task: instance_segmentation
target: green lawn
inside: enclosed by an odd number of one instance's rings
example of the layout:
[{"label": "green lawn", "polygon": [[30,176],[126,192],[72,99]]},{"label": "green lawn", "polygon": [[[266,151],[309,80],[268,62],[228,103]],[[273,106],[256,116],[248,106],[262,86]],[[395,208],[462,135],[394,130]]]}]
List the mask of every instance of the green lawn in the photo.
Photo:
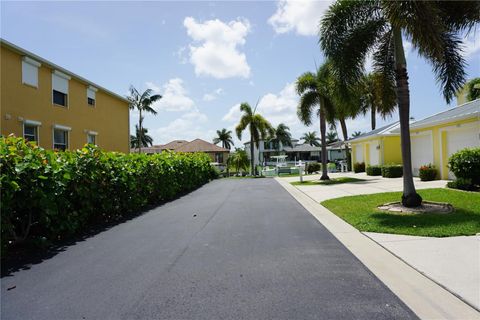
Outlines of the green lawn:
[{"label": "green lawn", "polygon": [[338,177],[340,178],[336,178],[328,180],[310,180],[301,182],[299,181],[291,182],[292,185],[310,186],[313,185],[329,185],[345,183],[362,181],[366,181],[363,179],[354,178],[348,177]]},{"label": "green lawn", "polygon": [[447,214],[395,214],[382,212],[376,208],[382,204],[400,200],[401,192],[382,193],[369,195],[352,196],[328,200],[320,203],[347,222],[361,231],[424,236],[442,237],[464,235],[473,235],[480,232],[480,192],[470,192],[439,188],[437,189],[417,190],[424,200],[447,202],[453,205],[455,209],[453,213]]}]

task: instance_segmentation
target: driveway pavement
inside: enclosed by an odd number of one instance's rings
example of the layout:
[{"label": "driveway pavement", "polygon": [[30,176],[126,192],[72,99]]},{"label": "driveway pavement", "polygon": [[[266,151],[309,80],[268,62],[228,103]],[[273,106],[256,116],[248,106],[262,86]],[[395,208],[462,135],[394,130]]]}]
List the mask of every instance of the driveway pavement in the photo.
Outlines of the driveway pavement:
[{"label": "driveway pavement", "polygon": [[[419,271],[446,288],[480,311],[480,243],[479,236],[469,236],[442,238],[428,237],[420,237],[375,233],[364,233],[372,239]],[[385,178],[368,176],[364,173],[335,173],[329,174],[331,178],[340,177],[353,177],[366,180],[359,182],[331,185],[295,186],[302,192],[318,203],[329,199],[354,195],[398,191],[403,189],[402,178]],[[446,186],[447,181],[441,180],[422,182],[418,178],[414,178],[416,189],[437,188],[442,188]],[[287,182],[299,181],[298,177],[279,178]],[[304,176],[305,180],[319,180],[319,175]]]},{"label": "driveway pavement", "polygon": [[274,179],[223,179],[208,184],[196,191],[67,248],[52,258],[3,278],[1,282],[1,319],[409,319],[417,317],[401,301],[322,225],[296,201]]}]

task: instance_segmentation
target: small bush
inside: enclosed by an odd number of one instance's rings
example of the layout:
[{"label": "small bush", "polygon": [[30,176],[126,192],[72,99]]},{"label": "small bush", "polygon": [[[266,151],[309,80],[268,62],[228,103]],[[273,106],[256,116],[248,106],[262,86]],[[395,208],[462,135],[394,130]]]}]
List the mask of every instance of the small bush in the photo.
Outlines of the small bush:
[{"label": "small bush", "polygon": [[310,174],[321,171],[321,164],[317,162],[311,162],[307,164],[306,170],[308,174]]},{"label": "small bush", "polygon": [[83,232],[93,225],[104,225],[120,220],[131,213],[140,211],[147,206],[171,199],[179,194],[193,190],[217,176],[217,172],[212,168],[208,155],[200,153],[179,153],[165,152],[153,155],[106,152],[92,145],[87,145],[83,148],[75,151],[59,152],[43,149],[20,138],[10,137],[0,137],[0,153],[1,221],[1,249],[7,249],[7,244],[28,241],[35,242],[41,239],[50,242]]},{"label": "small bush", "polygon": [[358,163],[355,163],[353,167],[354,171],[354,173],[366,172],[365,171],[365,164],[364,162],[360,163],[356,162]]},{"label": "small bush", "polygon": [[428,165],[424,165],[419,168],[419,176],[421,181],[430,181],[435,180],[435,179],[437,175],[437,170],[434,165],[429,164]]},{"label": "small bush", "polygon": [[448,162],[448,166],[450,170],[454,173],[456,178],[471,179],[473,185],[480,185],[480,148],[466,148],[455,153],[449,158]]},{"label": "small bush", "polygon": [[381,171],[382,177],[391,178],[393,178],[402,177],[403,173],[403,166],[401,165],[384,165],[381,167]]},{"label": "small bush", "polygon": [[330,172],[335,172],[336,170],[336,164],[334,163],[328,163],[327,166],[327,170]]},{"label": "small bush", "polygon": [[380,176],[382,174],[381,170],[381,166],[377,165],[373,165],[371,166],[367,166],[366,169],[366,174],[370,176]]},{"label": "small bush", "polygon": [[464,190],[469,191],[473,191],[477,190],[472,181],[472,179],[468,178],[457,178],[456,180],[447,182],[447,186],[448,188]]}]

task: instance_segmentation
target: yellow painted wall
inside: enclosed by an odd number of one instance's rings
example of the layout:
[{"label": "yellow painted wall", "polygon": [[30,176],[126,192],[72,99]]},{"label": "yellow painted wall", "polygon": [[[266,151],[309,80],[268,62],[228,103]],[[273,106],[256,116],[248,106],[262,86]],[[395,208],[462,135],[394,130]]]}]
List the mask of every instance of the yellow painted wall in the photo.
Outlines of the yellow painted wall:
[{"label": "yellow painted wall", "polygon": [[382,145],[381,152],[383,156],[383,164],[402,164],[402,158],[400,136],[383,136],[382,139]]},{"label": "yellow painted wall", "polygon": [[39,128],[39,146],[50,150],[53,146],[53,125],[55,124],[71,127],[69,135],[69,149],[72,150],[83,147],[87,140],[87,134],[84,130],[97,132],[96,142],[99,147],[111,151],[129,152],[129,112],[128,103],[99,89],[96,93],[96,104],[94,108],[87,104],[86,92],[88,85],[72,77],[69,82],[68,107],[55,106],[52,102],[52,69],[43,64],[38,70],[38,88],[22,84],[22,55],[2,46],[1,51],[1,60],[0,127],[2,135],[8,135],[12,133],[19,137],[23,135],[23,119],[37,121],[43,123]]}]

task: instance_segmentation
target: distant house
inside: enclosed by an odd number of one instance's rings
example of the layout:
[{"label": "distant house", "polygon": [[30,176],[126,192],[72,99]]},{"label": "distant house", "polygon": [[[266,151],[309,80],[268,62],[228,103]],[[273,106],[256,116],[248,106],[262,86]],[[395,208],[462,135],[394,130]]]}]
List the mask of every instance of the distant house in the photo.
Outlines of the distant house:
[{"label": "distant house", "polygon": [[[141,152],[149,154],[160,153],[167,150],[176,152],[193,153],[200,152],[208,154],[213,162],[221,164],[226,164],[230,152],[228,149],[220,147],[214,144],[201,139],[196,139],[191,141],[181,140],[174,140],[166,144],[162,145],[155,145],[151,147],[142,147]],[[131,152],[137,152],[137,149],[131,149]]]},{"label": "distant house", "polygon": [[[254,159],[255,165],[264,164],[262,163],[272,164],[276,162],[276,160],[271,158],[272,156],[279,155],[287,155],[287,162],[300,161],[298,160],[307,161],[321,161],[321,147],[313,146],[309,144],[299,143],[299,139],[292,139],[292,146],[283,146],[282,144],[276,145],[269,141],[260,140],[258,149],[254,144]],[[345,147],[343,141],[338,141],[327,146],[328,160],[333,161],[346,159]],[[250,142],[244,143],[247,154],[250,160]]]}]

